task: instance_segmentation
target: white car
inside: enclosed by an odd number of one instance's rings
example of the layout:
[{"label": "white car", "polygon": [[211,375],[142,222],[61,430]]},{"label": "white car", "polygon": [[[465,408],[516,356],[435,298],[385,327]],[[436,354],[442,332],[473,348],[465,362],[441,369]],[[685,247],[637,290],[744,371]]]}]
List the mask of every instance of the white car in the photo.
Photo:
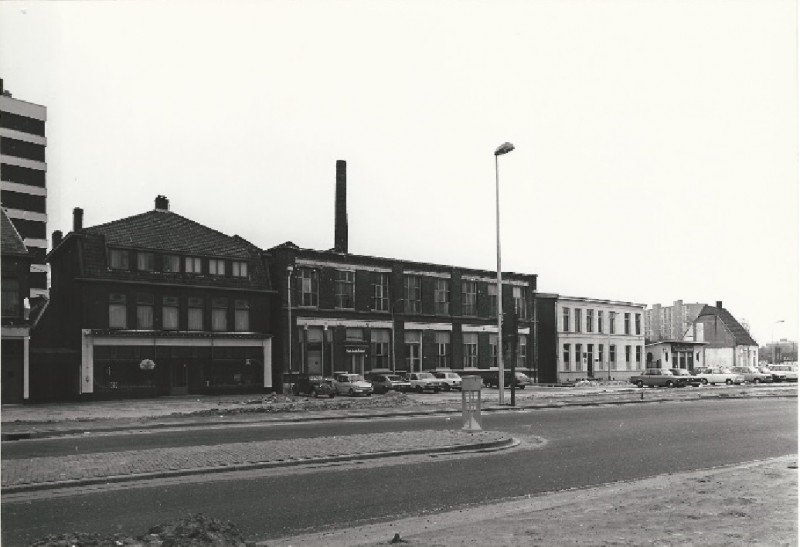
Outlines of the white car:
[{"label": "white car", "polygon": [[798,372],[796,368],[791,365],[785,365],[778,364],[770,366],[770,368],[773,373],[777,373],[785,375],[785,381],[794,382],[798,382]]},{"label": "white car", "polygon": [[702,368],[694,371],[696,376],[702,380],[704,384],[709,384],[713,385],[719,383],[728,384],[728,385],[744,383],[745,379],[741,374],[734,373],[728,369],[714,368]]},{"label": "white car", "polygon": [[410,383],[413,390],[421,394],[424,390],[429,390],[437,393],[441,390],[443,385],[439,379],[429,372],[419,372],[417,373],[410,373],[406,374],[406,378]]},{"label": "white car", "polygon": [[361,374],[339,372],[334,374],[333,379],[333,385],[337,394],[341,394],[353,396],[358,395],[362,395],[371,396],[373,392],[373,387],[371,383],[366,381]]},{"label": "white car", "polygon": [[443,389],[447,391],[452,390],[461,390],[462,379],[460,375],[456,373],[452,372],[433,372],[434,376],[441,382],[443,383]]}]

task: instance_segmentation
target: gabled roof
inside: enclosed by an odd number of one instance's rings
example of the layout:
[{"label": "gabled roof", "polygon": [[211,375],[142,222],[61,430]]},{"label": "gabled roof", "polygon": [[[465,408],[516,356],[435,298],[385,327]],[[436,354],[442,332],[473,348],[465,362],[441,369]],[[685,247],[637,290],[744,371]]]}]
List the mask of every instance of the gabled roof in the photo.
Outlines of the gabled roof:
[{"label": "gabled roof", "polygon": [[741,324],[724,308],[705,305],[700,313],[698,317],[712,315],[719,318],[734,337],[736,345],[747,346],[758,346],[758,344]]},{"label": "gabled roof", "polygon": [[0,215],[0,249],[3,255],[11,255],[30,256],[22,238],[13,224],[7,215],[5,209],[0,209],[2,212]]},{"label": "gabled roof", "polygon": [[106,245],[209,256],[246,259],[250,257],[251,244],[240,238],[229,236],[170,211],[157,209],[104,224],[86,228],[82,231],[88,234],[105,236]]}]

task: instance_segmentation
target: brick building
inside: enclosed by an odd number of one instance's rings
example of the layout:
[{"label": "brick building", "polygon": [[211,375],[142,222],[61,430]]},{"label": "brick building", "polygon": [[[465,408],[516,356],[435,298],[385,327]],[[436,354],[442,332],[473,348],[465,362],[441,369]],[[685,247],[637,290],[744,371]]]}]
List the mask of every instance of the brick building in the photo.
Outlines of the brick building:
[{"label": "brick building", "polygon": [[758,344],[744,327],[722,305],[722,301],[717,301],[714,307],[706,305],[700,313],[695,323],[697,339],[705,342],[705,365],[710,367],[727,368],[738,366],[758,366]]},{"label": "brick building", "polygon": [[96,226],[83,228],[83,210],[75,208],[73,231],[64,237],[56,231],[48,260],[52,268],[51,302],[35,338],[42,349],[34,368],[31,386],[34,399],[57,399],[69,397],[124,397],[169,394],[271,391],[273,384],[270,311],[274,294],[260,250],[242,238],[228,236],[172,212],[166,197],[158,196],[152,211]]}]

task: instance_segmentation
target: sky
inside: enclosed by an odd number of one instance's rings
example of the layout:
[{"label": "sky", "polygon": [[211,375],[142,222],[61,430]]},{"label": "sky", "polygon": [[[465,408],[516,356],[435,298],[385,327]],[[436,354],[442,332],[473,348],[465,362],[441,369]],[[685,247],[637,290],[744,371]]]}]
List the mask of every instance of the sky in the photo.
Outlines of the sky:
[{"label": "sky", "polygon": [[[499,173],[502,270],[537,274],[540,292],[663,305],[679,300],[722,305],[747,324],[758,342],[798,337],[798,14],[795,0],[490,0],[268,1],[0,2],[0,76],[15,98],[47,106],[48,231],[71,231],[73,207],[84,208],[84,225],[91,226],[151,210],[156,195],[167,195],[172,211],[266,249],[289,240],[306,249],[334,247],[335,160],[347,160],[350,253],[496,270],[496,177]],[[516,149],[495,163],[494,149],[508,140]]]}]

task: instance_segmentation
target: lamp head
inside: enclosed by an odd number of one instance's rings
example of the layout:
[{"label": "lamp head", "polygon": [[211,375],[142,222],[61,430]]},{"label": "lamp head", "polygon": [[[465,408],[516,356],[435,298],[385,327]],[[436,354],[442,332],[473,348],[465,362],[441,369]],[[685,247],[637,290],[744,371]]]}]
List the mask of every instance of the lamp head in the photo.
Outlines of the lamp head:
[{"label": "lamp head", "polygon": [[514,145],[509,142],[505,142],[496,149],[494,153],[495,156],[503,155],[512,151],[515,149]]}]

